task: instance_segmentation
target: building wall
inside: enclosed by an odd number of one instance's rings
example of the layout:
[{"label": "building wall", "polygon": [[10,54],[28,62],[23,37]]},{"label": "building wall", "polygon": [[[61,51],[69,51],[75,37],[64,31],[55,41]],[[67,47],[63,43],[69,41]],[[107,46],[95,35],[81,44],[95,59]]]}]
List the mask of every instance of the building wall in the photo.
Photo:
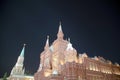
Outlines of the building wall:
[{"label": "building wall", "polygon": [[80,54],[76,52],[78,51],[74,48],[73,47],[70,41],[70,39],[66,40],[64,40],[64,35],[62,31],[61,24],[60,24],[57,36],[57,39],[53,42],[51,46],[49,46],[48,39],[47,37],[46,46],[45,44],[44,50],[40,55],[40,65],[37,72],[35,73],[34,78],[36,80],[120,80],[120,67],[118,64],[117,66],[112,64],[111,61],[105,60],[104,58],[100,57],[96,57],[96,56],[92,58],[88,57],[86,53]]},{"label": "building wall", "polygon": [[[81,61],[80,62],[78,57],[78,62],[75,61],[71,62],[67,62],[61,65],[60,64],[59,73],[60,74],[56,75],[53,76],[52,71],[49,77],[48,75],[49,78],[45,78],[45,79],[46,80],[60,80],[58,79],[63,80],[120,80],[120,67],[112,64],[110,64],[99,59],[96,59],[98,60],[92,58],[86,57],[82,57],[81,59],[83,60]],[[44,68],[43,71],[38,72],[40,73],[37,72],[34,77],[35,77],[35,79],[36,80],[44,80],[44,79],[40,79],[46,77],[42,74],[46,73],[44,72],[45,70]],[[37,79],[36,76],[38,77]]]}]

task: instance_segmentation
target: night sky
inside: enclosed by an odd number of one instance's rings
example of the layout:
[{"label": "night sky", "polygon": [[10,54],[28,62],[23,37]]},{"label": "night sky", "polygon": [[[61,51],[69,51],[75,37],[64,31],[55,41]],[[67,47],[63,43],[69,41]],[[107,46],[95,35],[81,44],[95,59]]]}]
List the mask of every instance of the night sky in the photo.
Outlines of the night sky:
[{"label": "night sky", "polygon": [[37,70],[39,65],[40,59],[40,53],[44,50],[44,46],[46,41],[46,36],[49,35],[50,37],[50,45],[56,38],[57,33],[58,31],[59,23],[61,20],[64,34],[64,39],[71,38],[71,44],[72,42],[74,48],[80,53],[86,52],[90,57],[99,56],[101,56],[108,60],[111,60],[113,63],[118,62],[120,65],[120,13],[119,6],[120,4],[115,0],[47,0],[49,1],[43,0],[37,0],[39,1],[33,0],[1,0],[0,5],[0,77],[2,77],[5,72],[10,73],[17,60],[18,56],[19,56],[22,49],[24,43],[26,43],[25,56],[24,65],[25,63],[26,72],[30,74],[34,74]]}]

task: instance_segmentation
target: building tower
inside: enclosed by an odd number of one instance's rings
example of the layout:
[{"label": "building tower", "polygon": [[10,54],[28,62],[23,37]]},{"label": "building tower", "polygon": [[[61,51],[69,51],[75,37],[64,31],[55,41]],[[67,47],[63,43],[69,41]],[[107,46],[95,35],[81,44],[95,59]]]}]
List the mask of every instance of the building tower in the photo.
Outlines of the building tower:
[{"label": "building tower", "polygon": [[64,34],[62,30],[61,21],[59,24],[59,29],[57,34],[57,38],[60,40],[62,40],[64,38]]},{"label": "building tower", "polygon": [[21,50],[20,56],[19,56],[17,61],[10,74],[10,76],[17,75],[24,75],[25,68],[24,70],[23,67],[24,58],[25,46],[27,44],[24,44],[22,51]]},{"label": "building tower", "polygon": [[[38,70],[35,74],[34,77],[35,80],[50,80],[50,76],[53,75],[59,75],[61,72],[61,65],[63,65],[65,61],[64,58],[65,58],[64,53],[64,52],[67,47],[68,41],[66,40],[64,40],[64,33],[63,33],[61,24],[60,22],[57,35],[57,39],[55,40],[54,41],[50,46],[49,43],[49,37],[47,37],[46,43],[44,49],[44,50],[40,55],[40,62]],[[61,76],[58,76],[56,77],[61,79]]]},{"label": "building tower", "polygon": [[64,33],[63,33],[61,24],[60,22],[57,35],[57,39],[53,41],[53,42],[50,46],[49,43],[49,37],[47,37],[46,43],[44,49],[42,53],[40,53],[40,62],[39,67],[37,71],[34,75],[34,80],[120,80],[120,66],[118,65],[116,66],[111,64],[111,62],[107,63],[109,62],[103,58],[99,57],[92,58],[88,57],[86,53],[81,54],[77,52],[77,50],[73,47],[71,42],[70,39],[66,40],[64,38]]},{"label": "building tower", "polygon": [[24,57],[25,47],[26,44],[24,44],[23,48],[20,54],[20,56],[19,56],[17,61],[11,72],[9,78],[8,76],[7,80],[34,80],[33,76],[29,75],[25,75],[24,72],[25,72],[25,68],[23,68],[24,64],[23,66],[24,61]]}]

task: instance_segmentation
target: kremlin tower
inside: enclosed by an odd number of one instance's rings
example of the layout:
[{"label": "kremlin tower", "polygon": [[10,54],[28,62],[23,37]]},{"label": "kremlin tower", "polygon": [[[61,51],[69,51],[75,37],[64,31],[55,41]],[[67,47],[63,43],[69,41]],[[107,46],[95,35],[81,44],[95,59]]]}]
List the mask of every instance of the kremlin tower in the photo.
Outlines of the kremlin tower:
[{"label": "kremlin tower", "polygon": [[10,74],[11,76],[16,75],[24,75],[25,68],[24,70],[23,67],[24,57],[25,47],[25,43],[21,52],[20,56],[19,56],[17,61]]},{"label": "kremlin tower", "polygon": [[22,63],[24,63],[24,59],[25,47],[26,44],[24,44],[23,48],[20,54],[20,56],[19,56],[17,61],[11,72],[9,78],[8,76],[8,80],[34,80],[33,76],[31,76],[25,75],[25,68],[23,68],[24,64]]}]

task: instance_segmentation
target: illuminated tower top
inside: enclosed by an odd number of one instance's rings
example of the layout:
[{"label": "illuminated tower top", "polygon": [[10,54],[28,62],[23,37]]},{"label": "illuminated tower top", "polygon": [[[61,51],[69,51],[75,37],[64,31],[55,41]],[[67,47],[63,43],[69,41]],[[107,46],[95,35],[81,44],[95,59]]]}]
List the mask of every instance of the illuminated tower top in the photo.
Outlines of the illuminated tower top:
[{"label": "illuminated tower top", "polygon": [[14,75],[24,75],[25,68],[24,70],[23,67],[24,58],[25,46],[27,44],[24,44],[23,48],[20,54],[20,56],[19,56],[17,61],[11,72],[11,76]]},{"label": "illuminated tower top", "polygon": [[25,45],[27,44],[24,44],[23,48],[20,55],[22,57],[24,57]]},{"label": "illuminated tower top", "polygon": [[61,23],[60,21],[58,33],[57,36],[57,38],[61,40],[62,38],[63,40],[64,35],[62,29]]},{"label": "illuminated tower top", "polygon": [[47,38],[46,43],[44,48],[45,50],[49,48],[49,36],[47,36]]}]

